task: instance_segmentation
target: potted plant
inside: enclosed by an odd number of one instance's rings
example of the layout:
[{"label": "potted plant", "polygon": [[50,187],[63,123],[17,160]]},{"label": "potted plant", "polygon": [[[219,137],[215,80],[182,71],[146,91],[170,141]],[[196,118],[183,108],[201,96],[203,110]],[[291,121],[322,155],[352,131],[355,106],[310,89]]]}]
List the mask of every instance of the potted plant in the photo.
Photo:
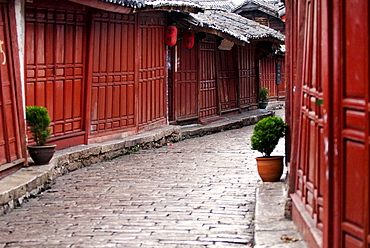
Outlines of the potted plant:
[{"label": "potted plant", "polygon": [[268,103],[267,104],[268,95],[269,91],[268,88],[264,87],[261,87],[259,91],[259,108],[264,109],[266,108]]},{"label": "potted plant", "polygon": [[45,107],[37,106],[26,106],[26,119],[36,145],[27,146],[30,155],[33,160],[37,165],[48,164],[54,153],[56,145],[50,145],[46,144],[46,143],[50,137],[51,133],[49,128],[50,124],[50,118],[47,110]]},{"label": "potted plant", "polygon": [[287,125],[282,118],[273,116],[265,118],[261,120],[255,125],[252,137],[251,138],[251,145],[253,150],[257,150],[262,153],[262,157],[256,157],[258,172],[261,178],[265,182],[271,182],[278,181],[282,175],[283,169],[283,160],[284,156],[271,156],[271,154],[275,148],[281,138],[285,136],[287,128]]}]

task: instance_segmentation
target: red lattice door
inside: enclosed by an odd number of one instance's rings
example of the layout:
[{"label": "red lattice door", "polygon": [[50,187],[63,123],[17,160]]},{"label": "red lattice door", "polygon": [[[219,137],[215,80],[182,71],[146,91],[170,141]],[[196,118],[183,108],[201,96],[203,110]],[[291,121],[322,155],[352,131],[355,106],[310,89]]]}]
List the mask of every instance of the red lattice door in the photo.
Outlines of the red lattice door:
[{"label": "red lattice door", "polygon": [[176,121],[186,121],[196,119],[199,117],[198,109],[198,105],[199,85],[197,79],[197,67],[198,69],[197,57],[198,51],[195,45],[192,49],[186,49],[183,45],[181,39],[175,48],[171,49],[177,49],[177,57],[175,57],[175,53],[173,52],[173,57],[172,66],[177,66],[176,70],[173,70],[175,75],[173,85],[174,94],[172,98],[172,102],[174,110],[174,117]]},{"label": "red lattice door", "polygon": [[166,113],[167,109],[166,104],[166,66],[164,34],[165,30],[166,19],[163,13],[139,14],[139,26],[140,38],[139,42],[140,46],[139,81],[137,98],[139,103],[138,110],[138,120],[139,128],[153,123],[165,123],[166,119]]},{"label": "red lattice door", "polygon": [[215,57],[216,45],[215,38],[211,37],[206,37],[208,38],[199,42],[199,60],[200,58],[199,67],[200,95],[199,97],[200,105],[199,103],[200,111],[200,118],[203,119],[217,116],[219,111],[218,110],[217,94],[216,73],[216,64]]},{"label": "red lattice door", "polygon": [[52,121],[51,125],[52,129],[52,143],[58,143],[57,149],[84,143],[84,131],[85,84],[84,86],[86,35],[86,16],[82,6],[71,3],[67,5],[54,1],[39,1],[35,0],[32,4],[26,4],[25,56],[26,74],[26,105],[29,106],[33,105],[44,106],[48,109]]},{"label": "red lattice door", "polygon": [[92,56],[92,72],[91,105],[91,124],[90,131],[93,136],[106,134],[115,131],[124,130],[135,126],[135,40],[136,33],[135,24],[135,15],[127,15],[104,12],[100,12],[94,15],[94,20],[93,24],[94,28]]},{"label": "red lattice door", "polygon": [[303,72],[297,76],[302,86],[302,99],[300,111],[300,125],[298,145],[298,149],[296,155],[298,159],[296,185],[296,192],[293,198],[298,207],[303,211],[307,213],[310,218],[306,219],[306,225],[312,226],[312,230],[316,230],[316,237],[322,237],[324,214],[325,169],[326,168],[325,159],[324,129],[323,110],[323,91],[321,73],[321,68],[318,66],[321,59],[321,50],[316,48],[320,46],[319,35],[320,19],[317,11],[319,4],[318,2],[305,1],[305,17],[303,43],[302,57],[303,63]]},{"label": "red lattice door", "polygon": [[238,61],[239,83],[239,95],[240,107],[249,107],[257,103],[258,75],[257,76],[256,48],[255,44],[248,44],[245,46],[238,46]]},{"label": "red lattice door", "polygon": [[[369,248],[370,244],[370,121],[370,43],[369,39],[370,33],[370,1],[348,0],[341,5],[333,5],[335,17],[332,22],[341,27],[342,33],[338,32],[334,44],[334,59],[342,63],[336,63],[335,71],[342,87],[336,87],[335,103],[338,108],[334,108],[334,115],[342,122],[332,125],[337,130],[336,134],[339,139],[334,161],[335,174],[340,176],[336,178],[334,188],[338,189],[335,199],[337,204],[333,213],[334,224],[333,228],[336,239],[332,239],[334,247]],[[329,239],[334,237],[328,234]]]},{"label": "red lattice door", "polygon": [[222,112],[230,111],[238,109],[237,94],[236,81],[236,66],[235,59],[236,47],[235,45],[231,51],[220,51],[220,68],[218,71],[218,78],[220,83],[219,92],[219,96],[221,107]]}]

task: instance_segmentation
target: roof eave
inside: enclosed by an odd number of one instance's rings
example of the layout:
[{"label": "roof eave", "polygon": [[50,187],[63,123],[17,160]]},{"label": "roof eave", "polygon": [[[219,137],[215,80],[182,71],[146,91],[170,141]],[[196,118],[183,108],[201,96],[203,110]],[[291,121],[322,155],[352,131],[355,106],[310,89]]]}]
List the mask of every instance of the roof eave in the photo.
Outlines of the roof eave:
[{"label": "roof eave", "polygon": [[68,0],[68,1],[76,3],[90,7],[102,10],[113,12],[117,13],[128,14],[132,13],[135,8],[127,7],[121,5],[113,4],[108,2],[104,2],[100,0]]},{"label": "roof eave", "polygon": [[197,13],[202,12],[205,10],[203,9],[198,7],[180,6],[165,6],[155,7],[149,6],[147,5],[146,7],[138,9],[135,9],[134,12],[139,12],[158,11],[168,11],[166,12],[173,11],[183,12],[192,13]]},{"label": "roof eave", "polygon": [[261,38],[257,38],[253,39],[250,40],[257,41],[268,41],[273,43],[281,45],[286,43],[285,42],[285,41],[282,40],[277,38],[271,37],[265,37]]},{"label": "roof eave", "polygon": [[230,41],[238,45],[244,46],[245,44],[250,42],[243,41],[233,36],[221,31],[217,30],[213,28],[190,25],[190,28],[195,31],[200,32],[202,32],[219,36],[220,37]]}]

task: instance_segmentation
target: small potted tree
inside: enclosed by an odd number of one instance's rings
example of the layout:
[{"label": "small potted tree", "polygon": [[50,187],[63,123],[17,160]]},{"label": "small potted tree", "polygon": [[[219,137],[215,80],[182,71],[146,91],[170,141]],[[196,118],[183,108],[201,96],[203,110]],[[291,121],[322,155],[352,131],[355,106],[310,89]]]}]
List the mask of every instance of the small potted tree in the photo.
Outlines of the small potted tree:
[{"label": "small potted tree", "polygon": [[261,87],[259,91],[259,108],[264,109],[267,107],[268,101],[267,103],[269,91],[268,88],[264,87]]},{"label": "small potted tree", "polygon": [[256,157],[258,172],[261,178],[265,182],[271,182],[278,181],[282,175],[283,169],[283,160],[284,156],[271,156],[271,154],[277,145],[280,139],[284,137],[287,129],[287,125],[282,118],[273,116],[265,118],[261,120],[255,125],[252,137],[251,138],[251,145],[253,150],[257,150],[262,153],[262,157]]},{"label": "small potted tree", "polygon": [[27,146],[30,155],[36,165],[48,164],[53,155],[55,151],[55,145],[50,145],[46,144],[51,135],[49,127],[50,125],[50,118],[47,110],[45,107],[37,106],[26,106],[26,119],[36,145]]}]

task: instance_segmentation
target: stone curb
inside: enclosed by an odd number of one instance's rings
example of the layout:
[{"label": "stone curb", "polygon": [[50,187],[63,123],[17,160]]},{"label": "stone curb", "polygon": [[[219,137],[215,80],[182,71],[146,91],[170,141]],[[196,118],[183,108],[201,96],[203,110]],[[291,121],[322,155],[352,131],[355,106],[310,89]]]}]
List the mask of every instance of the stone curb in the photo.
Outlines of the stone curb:
[{"label": "stone curb", "polygon": [[163,146],[169,143],[196,136],[201,136],[227,130],[239,128],[257,123],[260,119],[274,114],[273,112],[265,110],[252,110],[238,114],[230,115],[222,122],[211,123],[206,125],[198,125],[194,127],[166,126],[127,137],[121,139],[87,145],[81,145],[57,151],[49,164],[45,165],[24,167],[15,173],[0,180],[0,216],[5,214],[20,206],[28,198],[36,196],[39,193],[50,187],[50,186],[56,178],[74,170],[88,166],[94,163],[108,160],[143,149],[153,148]]},{"label": "stone curb", "polygon": [[268,116],[272,116],[274,112],[262,110],[257,111],[251,111],[250,115],[244,116],[241,114],[232,115],[224,120],[206,125],[200,126],[201,125],[196,126],[192,126],[188,127],[184,126],[181,131],[183,139],[200,136],[208,135],[213,133],[220,132],[228,130],[241,128],[245,126],[257,124],[256,123],[260,120]]},{"label": "stone curb", "polygon": [[255,228],[255,248],[281,247],[288,248],[307,248],[306,244],[303,240],[296,226],[293,221],[286,218],[285,215],[285,207],[287,199],[287,185],[283,180],[279,182],[267,183],[265,182],[257,187],[256,192]]}]

